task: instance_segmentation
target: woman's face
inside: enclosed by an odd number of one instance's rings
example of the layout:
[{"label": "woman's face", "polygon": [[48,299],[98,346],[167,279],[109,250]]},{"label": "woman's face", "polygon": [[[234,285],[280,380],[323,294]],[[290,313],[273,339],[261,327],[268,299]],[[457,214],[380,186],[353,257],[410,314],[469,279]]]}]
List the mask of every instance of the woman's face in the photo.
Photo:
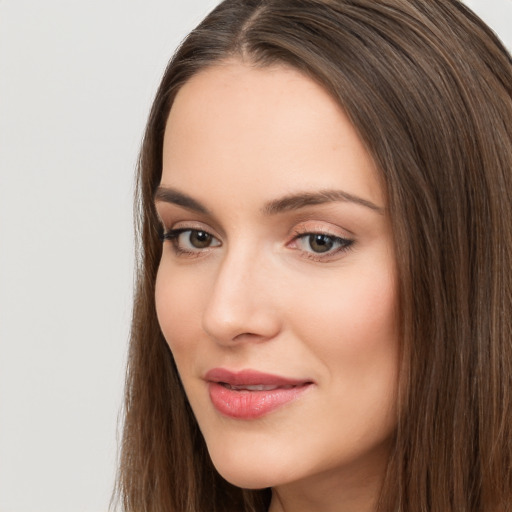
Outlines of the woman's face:
[{"label": "woman's face", "polygon": [[395,426],[398,358],[396,271],[386,198],[374,164],[340,107],[321,87],[298,72],[284,67],[260,68],[230,60],[197,74],[179,91],[169,116],[164,139],[162,180],[154,200],[166,233],[156,286],[156,304],[160,325],[175,359],[186,392],[217,470],[228,480],[241,487],[255,488],[268,487],[303,489],[351,480],[354,484],[372,486],[380,479]]}]

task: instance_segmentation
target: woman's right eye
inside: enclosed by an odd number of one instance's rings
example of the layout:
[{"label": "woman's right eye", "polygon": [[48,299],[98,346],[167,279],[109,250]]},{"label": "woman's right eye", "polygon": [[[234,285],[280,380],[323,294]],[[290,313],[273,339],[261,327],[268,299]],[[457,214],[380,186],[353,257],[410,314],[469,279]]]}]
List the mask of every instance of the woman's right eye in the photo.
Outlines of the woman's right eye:
[{"label": "woman's right eye", "polygon": [[212,247],[216,247],[221,245],[220,241],[211,234],[206,231],[198,229],[183,228],[171,230],[163,234],[162,241],[169,240],[178,254],[189,253],[197,253],[201,251]]}]

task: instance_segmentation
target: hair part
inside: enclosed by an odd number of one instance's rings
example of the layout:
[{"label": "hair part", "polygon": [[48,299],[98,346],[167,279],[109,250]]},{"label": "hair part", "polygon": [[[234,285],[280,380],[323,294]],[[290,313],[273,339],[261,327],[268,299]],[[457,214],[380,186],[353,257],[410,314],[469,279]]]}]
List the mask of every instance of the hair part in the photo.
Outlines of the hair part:
[{"label": "hair part", "polygon": [[500,512],[512,510],[512,200],[512,59],[492,31],[471,11],[455,0],[228,0],[220,4],[183,42],[166,70],[150,114],[139,161],[136,204],[139,247],[136,288],[126,386],[125,420],[117,491],[125,512],[233,512],[262,512],[268,507],[270,491],[243,491],[229,484],[215,471],[180,382],[172,355],[161,333],[155,313],[154,287],[161,251],[158,222],[152,197],[161,177],[163,137],[167,118],[176,94],[189,79],[206,68],[234,58],[255,66],[290,65],[321,84],[339,102],[375,161],[387,194],[398,268],[402,356],[399,407],[395,444],[383,483],[378,510],[384,512]]}]

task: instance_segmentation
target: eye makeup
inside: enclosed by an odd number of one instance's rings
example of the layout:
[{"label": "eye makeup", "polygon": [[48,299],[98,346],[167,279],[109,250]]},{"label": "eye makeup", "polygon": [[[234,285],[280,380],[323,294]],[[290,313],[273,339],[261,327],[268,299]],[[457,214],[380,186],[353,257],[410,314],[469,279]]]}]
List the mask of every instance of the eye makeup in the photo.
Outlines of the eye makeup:
[{"label": "eye makeup", "polygon": [[207,231],[202,229],[185,228],[172,229],[162,234],[161,238],[162,242],[170,241],[175,252],[178,256],[180,255],[196,257],[204,253],[211,248],[220,246],[221,244],[219,240]]}]

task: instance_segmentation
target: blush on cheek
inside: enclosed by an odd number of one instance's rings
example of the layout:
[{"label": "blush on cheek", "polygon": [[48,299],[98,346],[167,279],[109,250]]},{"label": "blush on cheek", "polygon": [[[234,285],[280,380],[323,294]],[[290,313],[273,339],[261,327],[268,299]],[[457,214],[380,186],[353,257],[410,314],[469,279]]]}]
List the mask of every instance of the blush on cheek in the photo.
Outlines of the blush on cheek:
[{"label": "blush on cheek", "polygon": [[155,302],[158,321],[163,334],[172,351],[179,350],[180,345],[190,346],[190,342],[198,339],[197,332],[201,325],[201,316],[200,311],[201,305],[197,287],[192,286],[188,283],[183,283],[178,277],[174,278],[166,278],[164,269],[159,269],[157,276],[155,290]]}]

